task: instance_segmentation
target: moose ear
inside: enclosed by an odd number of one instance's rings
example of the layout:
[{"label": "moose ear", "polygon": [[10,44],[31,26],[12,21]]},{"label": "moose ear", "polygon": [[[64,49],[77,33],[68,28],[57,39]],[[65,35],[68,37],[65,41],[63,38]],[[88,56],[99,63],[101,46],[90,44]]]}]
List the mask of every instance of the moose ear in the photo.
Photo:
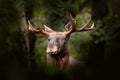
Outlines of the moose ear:
[{"label": "moose ear", "polygon": [[55,31],[53,30],[45,25],[44,24],[45,31],[51,33]]}]

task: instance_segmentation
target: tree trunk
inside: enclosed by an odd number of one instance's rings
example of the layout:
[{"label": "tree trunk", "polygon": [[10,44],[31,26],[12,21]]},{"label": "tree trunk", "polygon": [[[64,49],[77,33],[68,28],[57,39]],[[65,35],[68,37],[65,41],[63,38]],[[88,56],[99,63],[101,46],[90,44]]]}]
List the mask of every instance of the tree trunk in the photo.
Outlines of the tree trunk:
[{"label": "tree trunk", "polygon": [[[94,71],[94,75],[96,75],[98,79],[98,77],[104,78],[103,77],[107,79],[112,79],[110,78],[116,79],[118,78],[118,74],[116,74],[119,68],[118,65],[120,64],[118,64],[120,60],[119,57],[120,56],[119,52],[120,46],[119,48],[120,42],[119,43],[120,39],[119,37],[120,33],[119,34],[120,25],[119,27],[120,23],[119,25],[120,17],[120,12],[119,8],[120,4],[119,0],[102,0],[96,1],[98,0],[92,0],[92,7],[93,5],[92,9],[93,17],[95,20],[96,22],[98,19],[102,19],[101,20],[104,25],[102,25],[102,29],[100,30],[103,30],[105,34],[103,35],[106,37],[108,37],[103,40],[105,41],[101,41],[97,43],[95,43],[96,39],[97,36],[93,36],[93,39],[90,44],[90,51],[88,57],[88,62],[90,66],[91,64]],[[107,19],[105,18],[106,16],[107,18]],[[108,38],[109,36],[109,39],[106,39]]]},{"label": "tree trunk", "polygon": [[[105,41],[102,41],[98,43],[95,43],[97,36],[93,36],[93,39],[90,44],[90,50],[88,56],[88,63],[91,65],[101,66],[103,64],[104,60],[105,48],[104,50],[105,46]],[[95,0],[91,0],[92,2],[92,14],[93,12],[92,16],[97,23],[97,20],[101,19],[101,20],[108,15],[109,11],[108,10],[108,5],[107,0],[98,0],[100,1]]]},{"label": "tree trunk", "polygon": [[25,16],[23,7],[23,3],[22,0],[1,0],[0,7],[0,26],[1,24],[0,31],[0,49],[0,67],[0,72],[2,73],[1,75],[3,80],[27,80],[28,78],[28,74],[27,76],[29,64],[29,54],[28,37],[27,27],[26,25]]}]

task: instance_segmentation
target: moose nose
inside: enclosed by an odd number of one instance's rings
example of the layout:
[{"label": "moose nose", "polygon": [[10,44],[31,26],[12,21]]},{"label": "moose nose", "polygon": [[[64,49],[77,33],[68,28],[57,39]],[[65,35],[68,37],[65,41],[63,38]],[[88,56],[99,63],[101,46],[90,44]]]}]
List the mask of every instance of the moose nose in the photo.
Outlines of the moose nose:
[{"label": "moose nose", "polygon": [[57,54],[57,50],[58,50],[57,46],[55,46],[51,48],[48,47],[46,51],[48,54]]},{"label": "moose nose", "polygon": [[54,51],[48,51],[50,52],[46,52],[51,55],[53,54],[57,54],[57,51],[53,52]]}]

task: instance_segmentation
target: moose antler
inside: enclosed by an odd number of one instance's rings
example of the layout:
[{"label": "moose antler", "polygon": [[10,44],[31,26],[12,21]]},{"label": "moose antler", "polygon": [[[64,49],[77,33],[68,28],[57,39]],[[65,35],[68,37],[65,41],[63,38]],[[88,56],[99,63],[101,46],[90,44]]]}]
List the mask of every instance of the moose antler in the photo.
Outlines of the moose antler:
[{"label": "moose antler", "polygon": [[38,26],[39,24],[39,29],[35,29],[32,24],[31,24],[29,20],[28,21],[28,28],[31,32],[41,34],[49,35],[49,33],[45,31],[41,28],[42,26],[41,16],[40,18],[39,16],[38,24],[39,22]]},{"label": "moose antler", "polygon": [[[73,18],[71,14],[70,15],[70,20],[66,25],[65,27],[66,31],[65,33],[69,35],[70,34],[74,32],[79,32],[93,30],[94,28],[94,22],[91,27],[87,28],[86,27],[90,24],[92,20],[90,18],[87,23],[80,28],[78,29],[76,29],[76,22],[74,18]],[[68,30],[68,28],[69,28],[69,29]]]}]

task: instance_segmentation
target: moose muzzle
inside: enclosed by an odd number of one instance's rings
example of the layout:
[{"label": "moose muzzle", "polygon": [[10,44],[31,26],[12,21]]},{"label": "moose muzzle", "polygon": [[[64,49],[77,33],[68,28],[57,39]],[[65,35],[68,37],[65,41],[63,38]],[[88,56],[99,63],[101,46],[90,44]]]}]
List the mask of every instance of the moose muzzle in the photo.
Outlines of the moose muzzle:
[{"label": "moose muzzle", "polygon": [[47,47],[47,48],[46,52],[51,55],[57,54],[59,51],[58,47],[55,45],[51,46],[53,47]]}]

